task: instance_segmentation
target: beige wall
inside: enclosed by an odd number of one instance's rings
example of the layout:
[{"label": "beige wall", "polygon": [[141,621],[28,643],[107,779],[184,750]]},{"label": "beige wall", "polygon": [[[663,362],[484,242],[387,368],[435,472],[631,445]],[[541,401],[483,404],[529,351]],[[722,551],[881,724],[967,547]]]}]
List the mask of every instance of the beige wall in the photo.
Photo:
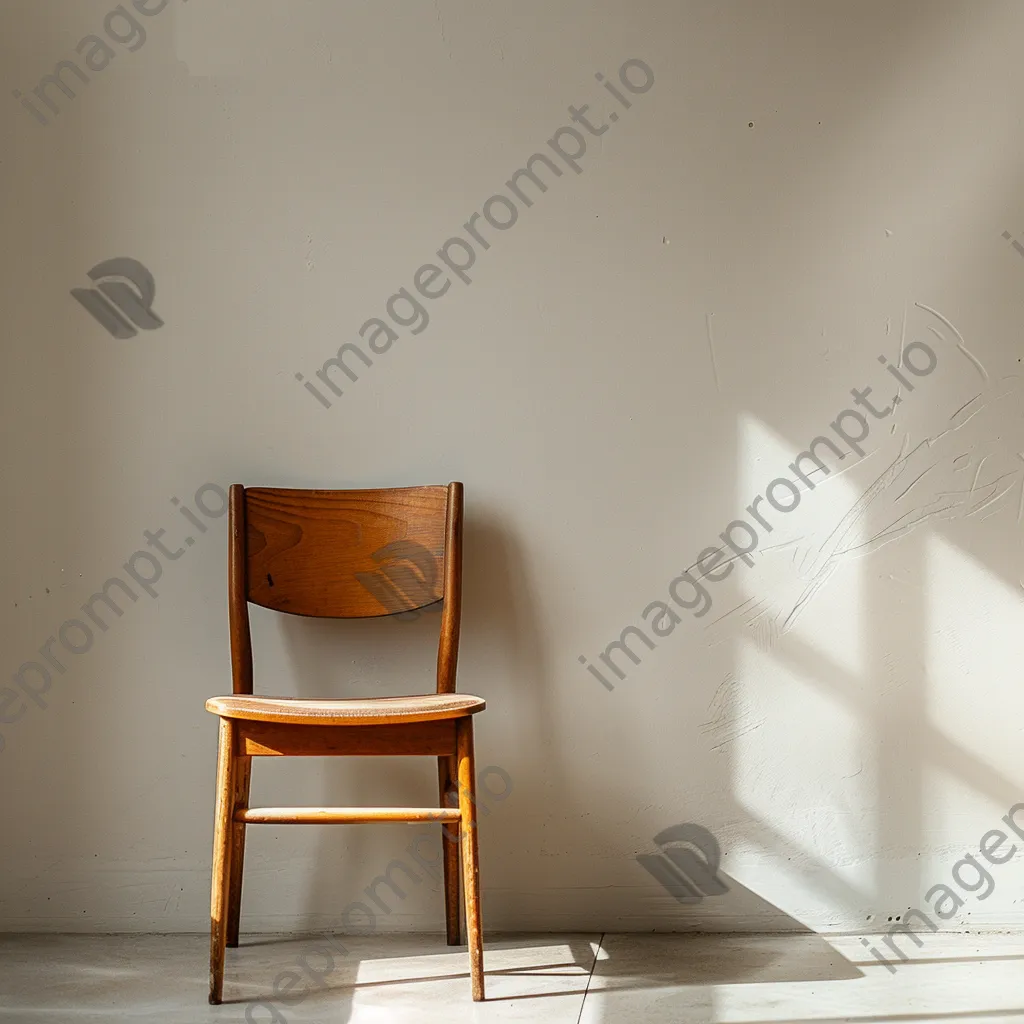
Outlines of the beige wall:
[{"label": "beige wall", "polygon": [[[5,929],[204,929],[207,916],[215,726],[202,701],[229,688],[224,531],[216,490],[232,483],[353,487],[464,480],[467,494],[466,593],[460,687],[489,701],[477,734],[481,761],[507,770],[514,787],[482,823],[486,921],[490,928],[798,927],[868,931],[917,905],[1024,795],[1021,505],[1024,468],[1020,389],[1024,214],[1020,47],[1024,10],[1018,3],[371,2],[236,0],[140,4],[145,41],[109,0],[7,0],[2,7],[4,310],[5,546],[2,685],[20,673],[26,691],[0,690],[0,922]],[[252,829],[243,928],[339,927],[339,916],[416,834],[399,829]],[[428,688],[436,621],[319,624],[254,614],[258,688],[295,694],[380,694]],[[435,774],[426,763],[258,764],[254,797],[264,804],[431,801]],[[729,895],[677,904],[636,862],[661,828],[695,821],[719,837]],[[159,328],[115,339],[69,294],[98,262],[132,257],[154,274]],[[847,408],[866,416],[863,449],[793,491],[777,484],[762,526],[745,509]],[[945,927],[1020,927],[1020,852],[949,921]],[[65,624],[123,565],[158,581],[88,635]],[[48,87],[35,115],[18,103],[91,32],[108,40],[73,100]],[[724,532],[743,550],[756,530],[757,552],[704,588],[670,583]],[[439,929],[442,905],[429,879],[378,916],[379,927]],[[898,386],[877,357],[925,359],[937,365],[881,420],[853,402],[856,387],[883,411]],[[344,343],[359,343],[373,364],[317,385],[329,408],[302,387]],[[421,266],[468,261],[473,245],[472,269],[418,281],[445,294],[411,304]],[[643,627],[654,650],[629,633],[639,665],[611,649],[621,680],[599,657],[628,625]],[[643,62],[655,76],[649,90],[629,94],[618,73],[626,60]],[[505,184],[534,152],[547,192],[518,177],[529,206]],[[616,686],[609,691],[577,661],[581,654]],[[599,72],[629,100],[629,110],[594,78]],[[567,111],[588,103],[593,133]],[[635,62],[624,73],[640,89],[647,73]],[[162,528],[168,557],[144,539]]]}]

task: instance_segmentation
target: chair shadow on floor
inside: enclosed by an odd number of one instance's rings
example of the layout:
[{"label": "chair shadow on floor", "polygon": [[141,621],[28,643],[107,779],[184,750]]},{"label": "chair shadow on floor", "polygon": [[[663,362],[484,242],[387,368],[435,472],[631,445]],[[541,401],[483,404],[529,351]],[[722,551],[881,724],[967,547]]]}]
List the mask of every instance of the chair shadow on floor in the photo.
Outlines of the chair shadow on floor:
[{"label": "chair shadow on floor", "polygon": [[[612,934],[605,936],[595,974],[602,979],[605,988],[644,988],[665,985],[716,985],[851,980],[863,977],[863,972],[836,950],[825,939],[720,869],[717,877],[725,883],[726,893],[686,904],[677,904],[666,895],[655,898],[672,906],[677,914],[667,910],[665,924],[658,932]],[[780,933],[798,940],[781,949],[777,939]],[[737,921],[745,922],[746,931],[735,931]]]},{"label": "chair shadow on floor", "polygon": [[[378,1011],[399,997],[388,989],[404,988],[411,1001],[468,1001],[469,961],[466,947],[447,947],[443,935],[385,934],[365,936],[241,937],[239,951],[229,950],[229,975],[225,982],[223,1005],[246,1006],[246,1021],[296,1024],[319,1019],[329,1011],[331,1021],[341,1024],[352,1019],[356,1003],[378,1003]],[[599,936],[532,936],[487,939],[485,967],[495,986],[488,999],[505,1002],[511,999],[583,996],[598,948]],[[508,979],[520,979],[521,985],[507,985]]]},{"label": "chair shadow on floor", "polygon": [[[820,937],[783,914],[784,922],[775,928],[800,936],[790,949],[780,948],[773,935],[701,932],[638,934],[507,935],[487,939],[485,968],[492,985],[488,1000],[507,1002],[585,997],[593,974],[604,991],[653,988],[686,985],[701,986],[856,979],[863,974]],[[241,939],[241,956],[235,955],[224,1003],[250,1005],[248,1020],[287,1021],[292,1024],[315,1019],[329,1008],[332,1021],[350,1021],[356,1002],[386,1004],[399,996],[390,989],[405,988],[413,1000],[459,999],[470,972],[465,947],[447,947],[441,935],[382,934],[362,937],[322,936]],[[730,877],[730,896],[745,908],[759,903],[766,919],[779,920],[779,912]]]}]

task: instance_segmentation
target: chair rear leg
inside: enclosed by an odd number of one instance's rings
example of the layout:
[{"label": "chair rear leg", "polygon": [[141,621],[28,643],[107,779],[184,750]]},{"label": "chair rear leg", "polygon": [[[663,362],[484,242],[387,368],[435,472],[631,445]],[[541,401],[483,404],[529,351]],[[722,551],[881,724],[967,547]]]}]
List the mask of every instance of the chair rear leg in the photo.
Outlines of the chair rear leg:
[{"label": "chair rear leg", "polygon": [[[226,945],[233,948],[238,946],[246,830],[246,823],[232,821],[232,856]],[[249,807],[252,756],[240,756],[236,760],[237,767],[234,790],[234,806],[235,810]]]},{"label": "chair rear leg", "polygon": [[477,814],[473,733],[472,717],[458,718],[456,730],[457,750],[457,772],[459,792],[461,855],[466,910],[467,938],[470,957],[473,1001],[484,1001],[483,946],[479,878]]},{"label": "chair rear leg", "polygon": [[210,1004],[219,1004],[222,999],[223,978],[231,872],[235,779],[237,760],[235,756],[235,726],[231,720],[220,719],[219,734],[211,896]]},{"label": "chair rear leg", "polygon": [[[446,938],[448,946],[459,945],[461,941],[460,919],[459,866],[460,851],[457,835],[446,826],[442,825],[442,844],[445,902]],[[457,775],[456,758],[452,756],[439,756],[438,761],[440,805],[444,807],[454,806],[457,795]]]}]

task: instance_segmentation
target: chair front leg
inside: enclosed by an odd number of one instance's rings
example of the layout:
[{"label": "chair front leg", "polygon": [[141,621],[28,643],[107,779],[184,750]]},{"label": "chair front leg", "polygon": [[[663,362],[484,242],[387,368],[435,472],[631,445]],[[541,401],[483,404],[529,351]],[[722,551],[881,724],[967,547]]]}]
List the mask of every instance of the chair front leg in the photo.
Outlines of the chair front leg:
[{"label": "chair front leg", "polygon": [[219,1004],[222,1000],[225,949],[227,936],[232,866],[233,817],[236,797],[236,777],[239,767],[236,751],[236,728],[233,721],[221,718],[219,725],[219,733],[211,899],[210,1004]]},{"label": "chair front leg", "polygon": [[473,1001],[484,1001],[483,946],[479,878],[477,814],[473,733],[472,717],[467,716],[458,720],[456,729],[458,785],[459,789],[460,827],[462,870],[466,910],[467,938],[470,957]]},{"label": "chair front leg", "polygon": [[[226,945],[233,948],[238,946],[246,830],[246,823],[232,821],[231,870]],[[249,806],[252,757],[243,755],[236,758],[237,766],[234,782],[234,810],[243,809]]]}]

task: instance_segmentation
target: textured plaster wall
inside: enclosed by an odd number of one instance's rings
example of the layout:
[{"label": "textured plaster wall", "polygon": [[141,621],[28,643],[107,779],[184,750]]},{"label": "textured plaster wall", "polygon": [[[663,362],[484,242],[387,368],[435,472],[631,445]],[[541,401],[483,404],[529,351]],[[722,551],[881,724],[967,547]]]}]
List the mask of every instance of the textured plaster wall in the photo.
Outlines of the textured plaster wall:
[{"label": "textured plaster wall", "polygon": [[[1024,795],[1021,333],[1024,322],[1024,96],[1019,56],[1024,10],[1018,3],[392,2],[139,0],[6,0],[0,10],[3,258],[4,573],[0,625],[0,927],[33,930],[198,930],[207,926],[215,732],[204,698],[230,689],[221,490],[232,483],[344,487],[466,482],[465,604],[460,687],[489,701],[477,727],[480,760],[506,770],[514,786],[481,823],[487,928],[800,928],[873,931],[947,883],[964,901],[943,928],[1020,928],[1024,841],[999,821]],[[317,623],[253,613],[259,690],[338,697],[429,689],[438,616],[407,622]],[[409,843],[415,829],[250,829],[243,929],[339,928],[343,911]],[[256,764],[253,800],[266,804],[415,803],[436,797],[432,764],[373,761]],[[679,904],[636,862],[662,828],[699,823],[720,842],[726,894]],[[71,295],[98,263],[137,259],[154,278],[153,322],[117,339]],[[376,913],[379,928],[440,929],[443,905],[429,875]],[[1021,848],[984,883],[961,859],[999,827]],[[133,587],[118,616],[100,603],[101,629],[81,608],[114,575]],[[825,469],[795,460],[817,435]]]}]

